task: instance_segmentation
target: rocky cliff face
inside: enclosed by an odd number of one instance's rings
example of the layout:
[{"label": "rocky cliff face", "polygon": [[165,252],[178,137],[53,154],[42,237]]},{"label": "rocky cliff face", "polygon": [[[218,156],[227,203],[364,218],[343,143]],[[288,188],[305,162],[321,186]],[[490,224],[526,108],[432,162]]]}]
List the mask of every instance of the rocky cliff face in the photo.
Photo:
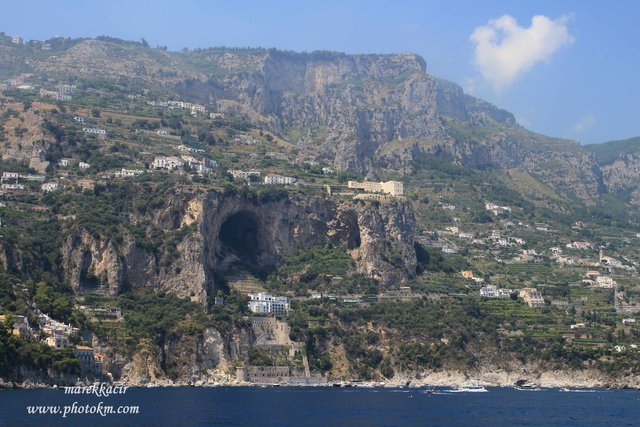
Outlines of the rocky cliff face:
[{"label": "rocky cliff face", "polygon": [[22,104],[11,104],[0,102],[0,113],[12,110],[16,113],[15,117],[11,116],[7,120],[2,122],[3,134],[0,128],[0,153],[3,160],[11,159],[28,165],[40,173],[44,172],[49,163],[46,159],[46,155],[55,145],[55,140],[44,128],[44,123],[42,115],[37,108],[32,108],[26,111],[17,113],[23,109]]},{"label": "rocky cliff face", "polygon": [[[223,112],[243,114],[278,133],[292,136],[302,157],[331,162],[338,169],[366,173],[382,170],[391,170],[409,173],[416,167],[414,160],[416,154],[443,151],[451,154],[462,164],[470,167],[520,168],[536,174],[563,194],[576,196],[591,203],[602,188],[597,166],[592,156],[583,152],[577,143],[537,135],[517,125],[512,114],[465,94],[458,85],[427,75],[425,61],[417,55],[347,55],[328,53],[299,54],[274,51],[266,51],[252,57],[250,61],[228,52],[223,55],[212,55],[208,59],[230,72],[212,78],[207,82],[178,88],[183,94],[210,102]],[[549,164],[562,162],[562,167],[549,168]],[[239,73],[240,64],[246,65]]]},{"label": "rocky cliff face", "polygon": [[631,203],[636,206],[640,205],[640,153],[632,153],[628,154],[624,154],[618,157],[612,163],[601,166],[604,184],[609,192],[621,195]]},{"label": "rocky cliff face", "polygon": [[[35,72],[92,79],[96,76],[154,84],[163,84],[168,91],[177,93],[187,99],[204,103],[214,110],[244,116],[256,125],[285,137],[296,146],[299,157],[326,161],[341,170],[370,174],[387,170],[409,173],[416,168],[416,154],[444,151],[453,155],[461,164],[471,167],[521,168],[534,173],[565,195],[576,196],[591,203],[603,186],[597,166],[575,143],[534,134],[518,126],[510,113],[465,94],[459,86],[426,74],[426,61],[414,54],[370,55],[351,55],[329,52],[296,53],[261,49],[210,49],[184,53],[145,48],[136,43],[102,39],[73,42],[66,50],[47,58],[33,58],[31,66]],[[562,168],[548,168],[549,162],[566,161]]]},{"label": "rocky cliff face", "polygon": [[224,195],[216,192],[202,193],[177,193],[163,211],[158,213],[154,221],[169,232],[181,231],[171,263],[159,262],[152,252],[138,244],[129,234],[119,242],[99,239],[83,228],[69,231],[61,249],[63,278],[77,290],[97,290],[115,296],[127,288],[146,287],[168,291],[204,304],[207,295],[215,286],[214,274],[231,263],[239,261],[259,272],[267,272],[277,266],[281,257],[307,245],[332,245],[350,251],[360,271],[378,280],[383,285],[402,283],[415,274],[416,263],[413,241],[415,227],[413,213],[407,202],[396,202],[378,207],[340,203],[324,197],[298,195],[287,198],[262,202],[237,195]]}]

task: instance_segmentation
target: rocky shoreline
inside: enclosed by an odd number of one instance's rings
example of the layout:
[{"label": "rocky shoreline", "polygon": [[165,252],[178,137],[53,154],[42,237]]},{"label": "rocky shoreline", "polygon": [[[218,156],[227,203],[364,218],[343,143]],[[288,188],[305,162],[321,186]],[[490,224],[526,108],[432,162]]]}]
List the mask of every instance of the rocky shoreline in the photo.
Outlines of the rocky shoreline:
[{"label": "rocky shoreline", "polygon": [[[471,376],[468,372],[452,371],[419,372],[408,375],[400,374],[389,380],[381,381],[349,381],[338,379],[321,382],[297,383],[253,383],[236,380],[229,377],[225,379],[189,381],[179,381],[163,380],[145,383],[130,383],[126,381],[120,382],[131,387],[152,388],[159,387],[243,387],[288,386],[301,387],[331,387],[340,386],[370,388],[375,387],[405,387],[418,388],[431,386],[436,387],[461,387],[475,385],[479,385],[487,387],[512,387],[519,383],[526,382],[541,388],[611,389],[640,389],[640,377],[630,376],[615,379],[596,371],[573,371],[559,370],[536,372],[517,371],[513,372],[488,370]],[[59,385],[31,381],[17,382],[0,379],[0,389],[31,389],[54,388]],[[74,386],[85,386],[92,383],[89,381],[80,381]]]}]

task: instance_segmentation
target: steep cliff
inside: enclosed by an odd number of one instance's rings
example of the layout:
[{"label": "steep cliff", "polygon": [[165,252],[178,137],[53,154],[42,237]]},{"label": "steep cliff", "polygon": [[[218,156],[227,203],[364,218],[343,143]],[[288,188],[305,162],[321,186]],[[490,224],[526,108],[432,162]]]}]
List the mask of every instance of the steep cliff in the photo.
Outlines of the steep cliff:
[{"label": "steep cliff", "polygon": [[267,273],[277,266],[281,257],[308,245],[331,245],[351,252],[360,271],[377,280],[383,285],[402,283],[415,274],[416,262],[413,240],[415,225],[411,206],[405,202],[377,205],[348,204],[317,196],[295,195],[274,200],[261,201],[256,198],[215,192],[199,193],[182,193],[178,192],[154,218],[155,224],[163,228],[174,242],[173,247],[164,247],[162,260],[148,248],[142,247],[129,232],[117,241],[94,236],[88,230],[74,226],[70,229],[61,249],[63,278],[77,290],[96,290],[111,295],[116,295],[129,288],[152,288],[171,292],[204,304],[208,292],[215,288],[215,273],[233,263],[240,263],[257,274]]},{"label": "steep cliff", "polygon": [[[348,55],[319,52],[307,54],[273,51],[262,51],[253,55],[226,52],[222,55],[211,55],[206,58],[229,72],[219,75],[212,75],[209,81],[181,86],[177,89],[184,95],[211,102],[221,111],[244,114],[261,125],[288,136],[298,149],[301,157],[329,161],[338,169],[363,173],[390,170],[408,173],[416,168],[415,155],[443,151],[451,154],[463,165],[476,168],[519,168],[536,174],[562,194],[575,196],[592,204],[602,189],[597,166],[592,156],[584,152],[577,143],[534,134],[517,125],[512,114],[465,94],[459,86],[426,74],[426,62],[417,55]],[[239,73],[238,64],[246,65]]]}]

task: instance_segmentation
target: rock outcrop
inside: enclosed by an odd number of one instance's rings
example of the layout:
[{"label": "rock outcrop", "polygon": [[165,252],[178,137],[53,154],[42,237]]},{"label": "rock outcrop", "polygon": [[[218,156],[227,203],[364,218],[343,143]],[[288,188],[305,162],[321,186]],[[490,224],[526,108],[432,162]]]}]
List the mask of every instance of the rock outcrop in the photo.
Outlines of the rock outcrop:
[{"label": "rock outcrop", "polygon": [[65,239],[61,249],[63,278],[76,289],[97,290],[114,296],[127,289],[144,287],[171,292],[204,304],[208,293],[215,288],[214,274],[232,262],[241,261],[258,274],[272,270],[278,265],[282,257],[308,245],[329,245],[341,248],[351,253],[360,271],[386,285],[402,283],[415,274],[416,262],[413,240],[415,229],[413,212],[409,203],[399,200],[388,204],[361,204],[341,203],[329,198],[299,195],[264,201],[237,195],[226,195],[216,192],[196,194],[178,192],[153,221],[169,233],[180,231],[170,262],[160,262],[152,252],[138,243],[130,234],[124,232],[125,237],[117,241],[95,237],[88,230],[72,228]]}]

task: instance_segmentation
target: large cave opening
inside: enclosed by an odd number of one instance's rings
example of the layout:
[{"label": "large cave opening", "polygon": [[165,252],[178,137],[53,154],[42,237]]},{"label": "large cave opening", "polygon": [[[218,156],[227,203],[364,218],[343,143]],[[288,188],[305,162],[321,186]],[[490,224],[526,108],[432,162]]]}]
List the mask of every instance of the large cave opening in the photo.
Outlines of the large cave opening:
[{"label": "large cave opening", "polygon": [[270,258],[263,256],[268,249],[266,240],[262,236],[263,231],[257,216],[250,212],[242,211],[232,215],[223,222],[220,229],[216,253],[217,263],[217,270],[221,272],[227,270],[244,270],[260,276],[268,274],[271,266],[265,265],[265,259]]}]

